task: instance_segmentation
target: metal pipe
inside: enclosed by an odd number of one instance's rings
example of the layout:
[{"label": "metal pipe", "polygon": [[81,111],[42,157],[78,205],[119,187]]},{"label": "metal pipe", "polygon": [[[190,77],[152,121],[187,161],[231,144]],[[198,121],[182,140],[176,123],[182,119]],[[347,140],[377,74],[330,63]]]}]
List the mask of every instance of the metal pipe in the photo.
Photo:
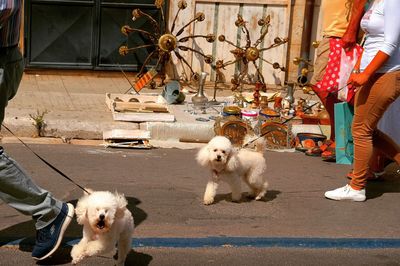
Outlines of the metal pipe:
[{"label": "metal pipe", "polygon": [[[300,52],[301,58],[305,58],[303,59],[309,60],[310,56],[311,40],[313,22],[314,12],[315,0],[306,0],[305,7],[304,19],[302,37],[302,43]],[[304,67],[308,67],[303,63],[305,62],[300,62],[299,70],[298,74],[301,75],[301,71]]]}]

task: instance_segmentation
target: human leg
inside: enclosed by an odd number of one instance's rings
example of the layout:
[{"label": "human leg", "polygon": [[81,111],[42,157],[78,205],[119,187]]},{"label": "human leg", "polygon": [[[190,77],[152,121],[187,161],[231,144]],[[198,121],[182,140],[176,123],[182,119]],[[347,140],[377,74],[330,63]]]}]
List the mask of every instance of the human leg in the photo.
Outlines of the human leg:
[{"label": "human leg", "polygon": [[325,197],[336,200],[344,200],[363,201],[366,199],[365,194],[365,186],[367,181],[370,161],[374,150],[374,146],[380,150],[387,149],[391,150],[393,158],[398,158],[400,152],[400,148],[388,137],[377,130],[377,124],[387,108],[400,94],[400,71],[396,72],[376,75],[362,88],[357,92],[355,100],[355,113],[353,122],[354,155],[353,176],[350,185],[326,192]]},{"label": "human leg", "polygon": [[[58,247],[65,231],[73,215],[73,206],[62,202],[53,198],[49,192],[37,186],[21,167],[11,158],[5,152],[0,146],[0,198],[9,205],[24,214],[31,215],[36,222],[35,226],[37,231],[37,235],[36,244],[31,255],[38,259],[43,259],[51,255]],[[23,69],[23,63],[21,54],[17,47],[0,49],[0,68],[3,74],[0,79],[0,123],[2,123],[4,118],[5,109],[8,103],[15,95],[22,77]]]},{"label": "human leg", "polygon": [[316,53],[316,58],[314,64],[313,71],[313,75],[310,81],[311,84],[314,85],[321,81],[325,73],[326,68],[328,63],[330,48],[330,38],[326,37],[323,37],[323,38],[319,44]]},{"label": "human leg", "polygon": [[[380,130],[378,129],[374,131],[373,140],[373,144],[376,148],[381,156],[383,160],[384,158],[388,158],[394,161],[399,165],[400,165],[400,147],[398,143],[396,142],[389,136]],[[383,161],[381,162],[384,163]]]},{"label": "human leg", "polygon": [[[398,118],[400,111],[400,96],[388,107],[383,116],[378,123],[378,129],[383,132],[399,145],[400,143],[400,121]],[[380,177],[384,175],[386,166],[391,163],[394,162],[393,158],[389,158],[391,154],[387,155],[383,152],[374,144],[373,154],[369,163],[370,170],[368,176],[368,180],[380,180]],[[352,171],[347,174],[347,178],[352,179],[353,175]]]},{"label": "human leg", "polygon": [[[384,175],[384,171],[387,164],[390,159],[389,159],[378,149],[374,147],[373,152],[371,158],[369,162],[369,170],[367,176],[367,180],[379,180],[382,175]],[[353,178],[353,170],[351,170],[347,175],[348,180]]]},{"label": "human leg", "polygon": [[[36,229],[41,229],[54,220],[60,211],[63,202],[54,199],[50,193],[38,187],[18,164],[18,163],[7,155],[0,146],[0,198],[5,202],[19,211],[27,215],[31,215],[36,221]],[[1,122],[3,121],[5,109],[8,103],[16,94],[22,77],[23,69],[22,57],[17,47],[6,50],[0,54],[0,68],[3,69],[3,76],[0,82],[0,106]]]},{"label": "human leg", "polygon": [[373,151],[374,146],[378,149],[388,154],[400,164],[400,147],[386,135],[377,129],[377,124],[387,108],[400,94],[400,71],[388,73],[376,75],[362,88],[357,92],[355,100],[355,112],[353,122],[354,154],[354,175],[350,184],[353,189],[363,189],[366,185],[369,168],[369,164]]},{"label": "human leg", "polygon": [[0,122],[2,123],[4,118],[5,108],[10,100],[14,97],[17,92],[22,77],[23,71],[23,60],[22,56],[17,47],[13,48],[0,50],[0,68],[1,72],[0,79]]},{"label": "human leg", "polygon": [[334,104],[339,102],[336,94],[331,93],[323,86],[316,86],[323,80],[329,60],[329,56],[331,52],[330,46],[331,46],[330,42],[331,38],[325,36],[320,43],[317,49],[317,53],[316,58],[314,65],[314,72],[312,78],[310,82],[314,91],[324,106],[329,115],[330,125],[330,140],[335,141],[334,113]]},{"label": "human leg", "polygon": [[9,205],[24,214],[32,216],[36,222],[35,226],[37,230],[42,228],[53,221],[59,213],[62,206],[62,202],[57,200],[52,197],[51,193],[37,186],[33,181],[19,165],[16,161],[11,158],[0,148],[0,184],[1,189],[0,194],[0,198]]},{"label": "human leg", "polygon": [[376,174],[383,173],[386,165],[387,160],[388,160],[384,153],[383,153],[378,149],[374,148],[373,151],[373,153],[369,163],[370,172]]},{"label": "human leg", "polygon": [[329,92],[316,89],[315,88],[315,92],[324,106],[326,111],[329,115],[330,133],[330,140],[335,141],[335,131],[334,118],[335,120],[334,113],[334,105],[339,102],[336,95]]}]

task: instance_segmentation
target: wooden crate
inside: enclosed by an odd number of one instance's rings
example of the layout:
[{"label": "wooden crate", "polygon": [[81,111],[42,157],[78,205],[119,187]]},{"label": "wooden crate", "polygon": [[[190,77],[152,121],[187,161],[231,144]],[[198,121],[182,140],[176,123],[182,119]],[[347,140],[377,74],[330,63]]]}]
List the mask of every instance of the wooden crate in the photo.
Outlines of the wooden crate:
[{"label": "wooden crate", "polygon": [[106,103],[108,107],[112,113],[114,120],[119,121],[144,122],[175,122],[175,116],[169,112],[168,106],[163,100],[162,96],[155,94],[151,94],[147,95],[143,94],[138,95],[124,94],[116,94],[106,93]]}]

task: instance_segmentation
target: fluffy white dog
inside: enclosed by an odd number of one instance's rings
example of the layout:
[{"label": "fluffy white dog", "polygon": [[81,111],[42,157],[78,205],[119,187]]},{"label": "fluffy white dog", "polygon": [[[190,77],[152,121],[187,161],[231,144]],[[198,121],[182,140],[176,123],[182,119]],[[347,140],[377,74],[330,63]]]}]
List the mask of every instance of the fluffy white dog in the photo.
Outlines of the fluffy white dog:
[{"label": "fluffy white dog", "polygon": [[232,201],[240,201],[241,197],[241,178],[251,188],[251,196],[258,200],[262,199],[266,193],[268,184],[264,177],[266,169],[266,162],[263,154],[265,146],[264,139],[260,139],[254,142],[255,146],[255,150],[243,149],[239,149],[233,147],[229,139],[223,136],[216,136],[204,147],[197,153],[197,160],[200,165],[207,167],[211,170],[211,176],[207,184],[204,196],[204,204],[208,205],[213,203],[219,183],[222,181],[227,182],[232,191]]},{"label": "fluffy white dog", "polygon": [[86,257],[103,254],[113,255],[117,244],[118,250],[118,256],[117,265],[124,265],[127,256],[131,249],[132,234],[134,229],[134,224],[132,214],[126,207],[127,201],[123,194],[113,193],[106,191],[94,191],[88,190],[89,194],[86,193],[82,198],[80,198],[75,209],[78,224],[83,225],[83,236],[80,242],[76,245],[74,245],[71,251],[72,263],[76,264]]}]

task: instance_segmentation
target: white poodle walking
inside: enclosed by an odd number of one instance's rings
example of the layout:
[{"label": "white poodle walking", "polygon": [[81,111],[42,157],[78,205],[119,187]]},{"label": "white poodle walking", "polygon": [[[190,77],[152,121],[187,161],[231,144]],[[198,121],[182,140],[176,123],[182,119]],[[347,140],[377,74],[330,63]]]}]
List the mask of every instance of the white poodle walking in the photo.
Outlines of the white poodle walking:
[{"label": "white poodle walking", "polygon": [[263,155],[265,146],[264,139],[260,139],[255,142],[255,151],[247,149],[242,149],[238,150],[233,147],[229,139],[223,136],[216,136],[204,147],[197,153],[197,160],[200,165],[207,167],[211,170],[211,175],[207,184],[204,196],[204,204],[208,205],[213,203],[219,183],[222,181],[227,182],[232,191],[232,201],[237,202],[241,200],[241,178],[251,189],[251,196],[258,200],[262,199],[265,195],[267,191],[268,184],[264,177],[266,170],[266,161]]},{"label": "white poodle walking", "polygon": [[71,251],[72,263],[76,264],[86,257],[104,254],[114,255],[115,249],[117,244],[118,250],[118,256],[117,265],[124,265],[127,256],[131,249],[132,234],[134,229],[134,224],[131,212],[126,208],[127,204],[126,198],[121,194],[104,191],[89,191],[91,194],[85,194],[78,202],[75,210],[77,218],[77,222],[83,226],[83,237],[77,245],[74,245]]}]

